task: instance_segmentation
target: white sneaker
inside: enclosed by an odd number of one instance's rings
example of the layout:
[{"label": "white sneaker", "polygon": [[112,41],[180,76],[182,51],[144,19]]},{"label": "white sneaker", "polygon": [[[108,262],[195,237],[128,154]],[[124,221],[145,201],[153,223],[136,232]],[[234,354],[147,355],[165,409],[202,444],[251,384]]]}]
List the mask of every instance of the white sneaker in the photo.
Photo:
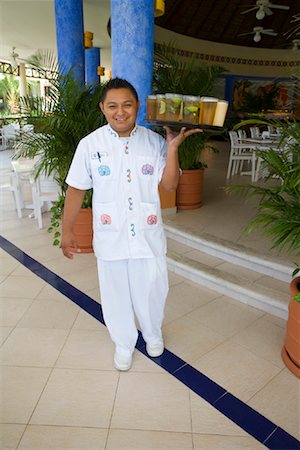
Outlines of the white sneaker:
[{"label": "white sneaker", "polygon": [[121,355],[116,352],[115,351],[114,358],[114,365],[117,370],[122,371],[127,371],[131,368],[132,362],[132,355],[128,356]]},{"label": "white sneaker", "polygon": [[159,343],[153,344],[146,344],[146,350],[149,356],[153,357],[157,357],[161,356],[164,351],[164,342],[162,341],[157,342]]}]

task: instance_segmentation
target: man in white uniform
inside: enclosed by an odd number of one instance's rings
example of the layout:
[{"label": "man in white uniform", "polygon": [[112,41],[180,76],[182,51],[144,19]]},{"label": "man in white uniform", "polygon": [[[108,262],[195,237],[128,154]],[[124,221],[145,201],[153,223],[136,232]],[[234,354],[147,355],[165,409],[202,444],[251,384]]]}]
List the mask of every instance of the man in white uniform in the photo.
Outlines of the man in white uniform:
[{"label": "man in white uniform", "polygon": [[132,357],[138,334],[135,322],[135,314],[139,322],[148,354],[153,357],[159,357],[165,349],[161,330],[165,303],[168,292],[168,278],[166,260],[166,242],[162,222],[158,189],[158,183],[167,191],[175,191],[179,178],[178,147],[186,137],[198,131],[181,129],[180,134],[174,134],[168,127],[166,142],[161,136],[146,128],[136,125],[136,118],[139,106],[138,96],[133,86],[125,80],[116,78],[109,81],[106,85],[100,107],[107,120],[108,124],[96,130],[81,140],[77,149],[66,180],[69,186],[67,192],[64,209],[62,229],[62,249],[65,256],[72,259],[74,254],[79,251],[73,231],[73,227],[87,189],[93,188],[93,221],[94,237],[93,246],[97,260],[102,307],[105,322],[115,346],[114,365],[119,370],[128,370],[132,363]]}]

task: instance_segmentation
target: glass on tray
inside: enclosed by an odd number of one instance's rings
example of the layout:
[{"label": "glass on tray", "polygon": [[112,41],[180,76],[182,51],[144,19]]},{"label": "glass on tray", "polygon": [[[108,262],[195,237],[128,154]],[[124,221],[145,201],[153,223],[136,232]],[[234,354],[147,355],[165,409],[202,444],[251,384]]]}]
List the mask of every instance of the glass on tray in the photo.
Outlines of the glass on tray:
[{"label": "glass on tray", "polygon": [[183,98],[183,119],[182,117],[183,122],[186,122],[195,124],[199,123],[199,112],[200,98],[196,96],[188,95],[184,95]]},{"label": "glass on tray", "polygon": [[146,115],[147,119],[154,120],[156,119],[156,95],[148,95],[146,101]]},{"label": "glass on tray", "polygon": [[182,106],[182,100],[183,96],[181,94],[171,93],[166,93],[165,98],[166,96],[166,113],[165,120],[172,121],[177,121],[182,120],[181,108]]},{"label": "glass on tray", "polygon": [[156,97],[156,120],[166,120],[166,98],[164,94],[157,94]]},{"label": "glass on tray", "polygon": [[218,101],[218,99],[213,97],[201,97],[200,107],[199,122],[200,124],[211,125],[213,124],[216,109]]},{"label": "glass on tray", "polygon": [[228,108],[228,101],[224,100],[218,100],[213,122],[213,126],[218,126],[223,127],[227,112]]}]

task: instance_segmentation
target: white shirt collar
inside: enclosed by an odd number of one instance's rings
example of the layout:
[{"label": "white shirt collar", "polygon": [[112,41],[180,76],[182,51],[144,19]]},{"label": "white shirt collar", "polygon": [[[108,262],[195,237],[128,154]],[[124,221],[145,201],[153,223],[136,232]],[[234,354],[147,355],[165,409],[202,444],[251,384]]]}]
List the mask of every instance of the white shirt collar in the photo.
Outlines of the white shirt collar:
[{"label": "white shirt collar", "polygon": [[[113,130],[111,126],[108,123],[107,126],[109,132],[113,137],[118,138],[119,138],[119,136],[117,132]],[[138,127],[136,124],[135,126],[131,132],[130,135],[130,137],[135,135],[138,129]]]}]

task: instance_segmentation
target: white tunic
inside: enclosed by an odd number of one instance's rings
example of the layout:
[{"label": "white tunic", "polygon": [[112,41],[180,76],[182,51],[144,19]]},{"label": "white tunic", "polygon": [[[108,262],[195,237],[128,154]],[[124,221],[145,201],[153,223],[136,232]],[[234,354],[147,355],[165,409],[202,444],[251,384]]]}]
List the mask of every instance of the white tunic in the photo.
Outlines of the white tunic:
[{"label": "white tunic", "polygon": [[166,162],[166,142],[161,136],[144,127],[136,126],[128,138],[119,138],[118,134],[108,125],[96,130],[81,140],[76,151],[66,180],[67,184],[75,188],[83,190],[93,188],[93,221],[94,235],[93,244],[96,257],[106,260],[116,260],[134,258],[144,258],[160,256],[166,253],[166,240],[162,224],[158,187]]}]

